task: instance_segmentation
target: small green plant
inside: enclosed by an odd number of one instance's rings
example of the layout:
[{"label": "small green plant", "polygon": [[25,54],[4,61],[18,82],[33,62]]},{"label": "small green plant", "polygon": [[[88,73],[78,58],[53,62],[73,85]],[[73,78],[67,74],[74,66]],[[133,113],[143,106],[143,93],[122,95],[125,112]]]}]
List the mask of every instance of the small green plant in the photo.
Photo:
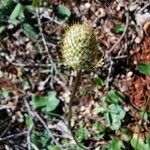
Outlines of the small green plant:
[{"label": "small green plant", "polygon": [[118,24],[113,28],[113,32],[116,33],[121,33],[125,30],[124,29],[123,25],[119,24]]},{"label": "small green plant", "polygon": [[80,127],[75,133],[76,139],[81,142],[88,139],[90,136],[90,134],[86,128],[82,127]]},{"label": "small green plant", "polygon": [[113,139],[109,141],[107,146],[104,147],[103,150],[123,150],[121,149],[125,148],[123,142],[121,140],[117,139]]},{"label": "small green plant", "polygon": [[32,128],[34,125],[34,123],[32,117],[27,114],[24,115],[25,119],[25,124],[28,129]]},{"label": "small green plant", "polygon": [[140,63],[138,65],[138,69],[140,73],[147,75],[150,75],[150,64]]},{"label": "small green plant", "polygon": [[125,97],[120,91],[116,91],[113,90],[109,91],[106,97],[106,102],[111,103],[109,104],[115,103],[113,104],[118,104],[122,102],[125,98]]},{"label": "small green plant", "polygon": [[70,9],[63,5],[58,5],[56,8],[56,14],[62,21],[66,21],[70,18],[71,14],[71,11],[69,10]]},{"label": "small green plant", "polygon": [[12,24],[15,26],[18,26],[18,24],[26,36],[33,40],[36,40],[38,36],[37,32],[38,32],[36,28],[34,26],[35,23],[37,23],[36,19],[34,19],[30,16],[35,16],[36,12],[35,13],[35,8],[31,5],[24,5],[21,3],[17,3],[11,0],[3,0],[1,4],[0,5],[0,33],[4,31],[5,30],[7,25],[11,23]]},{"label": "small green plant", "polygon": [[123,100],[125,97],[121,92],[117,91],[116,91],[110,90],[112,91],[109,91],[107,95],[101,99],[102,105],[101,107],[94,111],[98,112],[96,113],[100,113],[104,114],[105,121],[106,121],[109,126],[112,130],[117,130],[121,127],[121,123],[123,119],[124,118],[126,113],[125,111],[120,104]]},{"label": "small green plant", "polygon": [[105,133],[105,127],[100,123],[94,123],[92,126],[93,135],[99,138],[100,139],[102,139],[104,137]]},{"label": "small green plant", "polygon": [[145,142],[144,141],[144,140],[138,137],[139,136],[135,134],[134,136],[133,134],[132,140],[131,138],[130,142],[132,146],[135,150],[149,150],[150,148],[150,144],[148,140]]},{"label": "small green plant", "polygon": [[22,86],[23,90],[28,90],[30,87],[29,82],[26,80],[24,80]]},{"label": "small green plant", "polygon": [[101,77],[96,77],[96,79],[95,77],[93,81],[94,85],[102,86],[106,83],[105,82]]},{"label": "small green plant", "polygon": [[53,147],[51,141],[52,141],[48,134],[46,134],[48,133],[43,131],[43,132],[36,131],[34,130],[31,135],[31,137],[32,147],[33,147],[38,150],[41,149],[50,149],[52,146],[54,149],[54,145]]},{"label": "small green plant", "polygon": [[42,96],[34,95],[32,97],[32,104],[33,108],[37,109],[41,109],[42,111],[43,112],[47,114],[48,114],[54,110],[56,109],[56,108],[59,104],[59,99],[57,99],[56,94],[54,91],[50,91],[52,92],[48,92],[47,95]]},{"label": "small green plant", "polygon": [[122,108],[120,105],[114,104],[112,104],[108,106],[108,109],[105,113],[104,111],[104,116],[106,121],[112,130],[118,130],[121,126],[121,122],[123,118],[124,118],[126,113]]}]

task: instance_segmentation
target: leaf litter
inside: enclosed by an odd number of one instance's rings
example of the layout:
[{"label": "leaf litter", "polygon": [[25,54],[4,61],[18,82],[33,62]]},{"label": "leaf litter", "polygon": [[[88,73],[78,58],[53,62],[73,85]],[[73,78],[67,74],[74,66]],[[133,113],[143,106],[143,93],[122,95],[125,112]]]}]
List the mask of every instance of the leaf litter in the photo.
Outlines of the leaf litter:
[{"label": "leaf litter", "polygon": [[[77,137],[87,146],[89,146],[93,149],[105,147],[107,144],[119,148],[123,147],[122,141],[118,141],[122,134],[118,129],[118,133],[110,130],[110,126],[115,120],[109,123],[105,122],[101,108],[107,108],[115,107],[114,102],[108,103],[105,100],[109,91],[119,90],[126,97],[121,101],[117,102],[120,108],[126,111],[126,115],[118,121],[121,127],[126,129],[133,134],[138,134],[140,121],[139,111],[144,108],[146,102],[149,97],[150,81],[150,77],[139,72],[137,64],[141,63],[150,64],[150,49],[149,26],[144,27],[145,21],[147,24],[147,19],[150,15],[148,10],[149,6],[145,7],[141,14],[140,10],[145,6],[148,5],[148,1],[138,2],[140,1],[107,1],[103,0],[99,1],[67,1],[55,0],[47,4],[50,9],[45,8],[41,11],[42,31],[43,31],[49,52],[57,68],[54,73],[51,69],[51,65],[47,52],[46,52],[39,34],[36,36],[37,27],[32,33],[28,30],[33,30],[34,26],[38,26],[37,22],[26,30],[22,29],[18,26],[8,23],[1,34],[0,59],[0,69],[2,73],[0,80],[0,92],[4,89],[10,92],[7,98],[0,95],[0,104],[4,106],[0,111],[0,118],[5,121],[0,121],[0,137],[4,138],[10,135],[14,135],[14,139],[0,141],[0,146],[4,149],[12,147],[17,150],[17,145],[26,149],[26,134],[23,133],[27,128],[24,123],[26,114],[31,115],[35,110],[49,127],[57,140],[56,142],[64,143],[63,138],[70,139],[70,134],[68,137],[66,127],[64,121],[66,117],[71,86],[74,79],[74,72],[64,66],[60,46],[62,35],[67,26],[75,22],[89,21],[95,29],[100,47],[104,54],[104,66],[100,69],[85,72],[82,77],[80,86],[74,102],[72,124]],[[50,111],[49,118],[43,111],[33,109],[31,103],[33,95],[46,98],[49,91],[56,91],[56,94],[52,100],[58,99],[61,101],[55,105],[56,112]],[[94,123],[100,123],[106,133],[99,132],[104,135],[100,139],[91,131]],[[129,14],[129,22],[128,27],[123,39],[115,47],[111,53],[111,58],[107,55],[114,44],[119,40],[125,29],[127,10]],[[140,137],[145,140],[150,132],[148,119],[143,125]],[[61,6],[67,16],[63,23],[57,15],[57,6]],[[42,123],[34,116],[32,121],[37,125],[34,130],[43,132]],[[102,85],[92,84],[96,77],[107,80]],[[25,80],[29,84],[28,88],[22,88]],[[24,102],[25,98],[31,108],[27,108]],[[17,133],[21,133],[22,140],[17,138]],[[109,122],[112,119],[107,111],[103,114],[108,114]],[[44,133],[43,135],[46,142],[48,140]],[[52,79],[54,87],[49,84]],[[148,113],[150,109],[150,106],[148,102]],[[109,83],[108,88],[106,88],[106,83]],[[110,140],[113,136],[116,140]],[[23,25],[27,28],[27,23]],[[114,62],[111,67],[110,62]],[[32,140],[36,144],[39,142]],[[115,94],[115,102],[117,97]],[[18,140],[16,143],[15,138]],[[116,114],[116,119],[118,119]]]}]

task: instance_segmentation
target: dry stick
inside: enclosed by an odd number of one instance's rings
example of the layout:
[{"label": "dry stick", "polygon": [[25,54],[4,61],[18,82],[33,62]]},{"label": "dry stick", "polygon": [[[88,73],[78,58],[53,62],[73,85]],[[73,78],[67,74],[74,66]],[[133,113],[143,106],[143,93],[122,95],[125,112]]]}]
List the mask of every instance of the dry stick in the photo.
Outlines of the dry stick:
[{"label": "dry stick", "polygon": [[62,150],[64,150],[60,147],[62,146],[56,141],[54,136],[53,135],[50,131],[48,127],[44,121],[37,112],[33,112],[35,116],[41,123],[47,131],[49,135],[52,139],[55,144]]},{"label": "dry stick", "polygon": [[12,124],[12,122],[10,121],[7,126],[1,134],[0,137],[1,138],[7,133],[10,128]]},{"label": "dry stick", "polygon": [[35,63],[31,63],[33,64],[28,63],[14,62],[12,61],[14,60],[16,60],[16,58],[13,58],[13,60],[12,59],[11,57],[7,56],[6,55],[5,53],[1,52],[0,55],[1,56],[5,58],[6,60],[7,61],[11,64],[15,66],[24,67],[51,67],[52,65],[53,64],[49,64]]},{"label": "dry stick", "polygon": [[51,78],[51,82],[50,82],[52,90],[54,88],[53,84],[53,80],[54,78],[53,74],[55,70],[54,62],[51,55],[50,55],[47,45],[44,34],[43,33],[42,25],[40,17],[40,12],[38,7],[37,10],[37,19],[39,27],[40,33],[42,39],[43,45],[45,49],[45,50],[47,53],[50,60],[52,66],[51,67],[51,75],[52,73]]},{"label": "dry stick", "polygon": [[[28,150],[29,150],[33,149],[32,148],[31,149],[32,145],[30,137],[33,127],[33,123],[28,129],[27,140]],[[25,98],[24,102],[27,109],[28,113],[30,117],[33,117],[33,114],[26,99]]]},{"label": "dry stick", "polygon": [[15,138],[26,135],[28,132],[29,131],[25,131],[20,133],[10,135],[2,138],[0,138],[0,142],[14,138]]},{"label": "dry stick", "polygon": [[109,54],[115,49],[117,45],[121,42],[125,35],[129,24],[129,15],[127,11],[126,14],[126,25],[124,31],[121,36],[118,40],[111,48],[109,51]]},{"label": "dry stick", "polygon": [[34,117],[38,118],[36,119],[39,120],[39,122],[43,125],[46,130],[48,134],[52,139],[55,144],[62,150],[61,145],[58,143],[53,135],[44,121],[39,115],[37,112],[31,110],[30,106],[25,99],[25,104],[28,110],[34,119]]},{"label": "dry stick", "polygon": [[68,127],[74,140],[78,146],[84,149],[88,149],[87,148],[80,144],[77,140],[74,134],[73,133],[72,126],[71,125],[72,113],[72,109],[73,101],[75,97],[75,95],[77,91],[79,85],[80,79],[82,72],[82,70],[81,70],[77,71],[77,72],[75,80],[71,94],[70,101],[69,100],[69,105],[68,120]]},{"label": "dry stick", "polygon": [[144,9],[150,6],[150,3],[147,4],[141,8],[138,12],[140,15]]},{"label": "dry stick", "polygon": [[106,80],[107,80],[106,89],[107,89],[109,85],[111,72],[113,64],[113,62],[112,58],[111,53],[121,41],[124,37],[126,33],[129,23],[129,15],[127,11],[126,13],[126,25],[124,31],[121,36],[116,43],[112,46],[107,55],[107,57],[109,57],[110,66],[109,69],[108,76]]}]

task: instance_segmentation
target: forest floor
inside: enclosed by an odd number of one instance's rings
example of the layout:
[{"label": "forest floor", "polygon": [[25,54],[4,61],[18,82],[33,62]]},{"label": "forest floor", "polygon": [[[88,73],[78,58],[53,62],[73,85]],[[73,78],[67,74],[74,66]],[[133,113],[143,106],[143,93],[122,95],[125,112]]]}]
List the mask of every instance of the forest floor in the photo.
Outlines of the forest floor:
[{"label": "forest floor", "polygon": [[75,23],[87,22],[94,28],[100,50],[103,55],[103,66],[95,68],[91,70],[84,71],[81,78],[79,88],[73,103],[73,116],[71,122],[73,129],[73,133],[78,142],[89,150],[128,150],[150,150],[150,48],[150,0],[132,0],[128,1],[118,0],[82,0],[74,1],[60,0],[46,1],[39,4],[37,0],[16,2],[12,0],[2,0],[0,3],[0,150],[20,150],[24,149],[47,150],[84,150],[75,141],[67,126],[68,105],[72,87],[75,77],[75,71],[64,65],[61,46],[63,35],[68,27]]}]

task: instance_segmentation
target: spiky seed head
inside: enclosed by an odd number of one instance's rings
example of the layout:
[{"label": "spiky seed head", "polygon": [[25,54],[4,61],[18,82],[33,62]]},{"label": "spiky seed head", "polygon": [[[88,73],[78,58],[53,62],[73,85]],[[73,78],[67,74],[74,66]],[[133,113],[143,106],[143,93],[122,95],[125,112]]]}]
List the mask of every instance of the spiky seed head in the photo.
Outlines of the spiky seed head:
[{"label": "spiky seed head", "polygon": [[93,28],[89,25],[86,23],[82,23],[84,24],[75,24],[70,27],[66,32],[63,39],[62,46],[63,55],[66,64],[76,70],[91,68],[97,59],[98,53],[99,53],[98,46],[94,32]]}]

